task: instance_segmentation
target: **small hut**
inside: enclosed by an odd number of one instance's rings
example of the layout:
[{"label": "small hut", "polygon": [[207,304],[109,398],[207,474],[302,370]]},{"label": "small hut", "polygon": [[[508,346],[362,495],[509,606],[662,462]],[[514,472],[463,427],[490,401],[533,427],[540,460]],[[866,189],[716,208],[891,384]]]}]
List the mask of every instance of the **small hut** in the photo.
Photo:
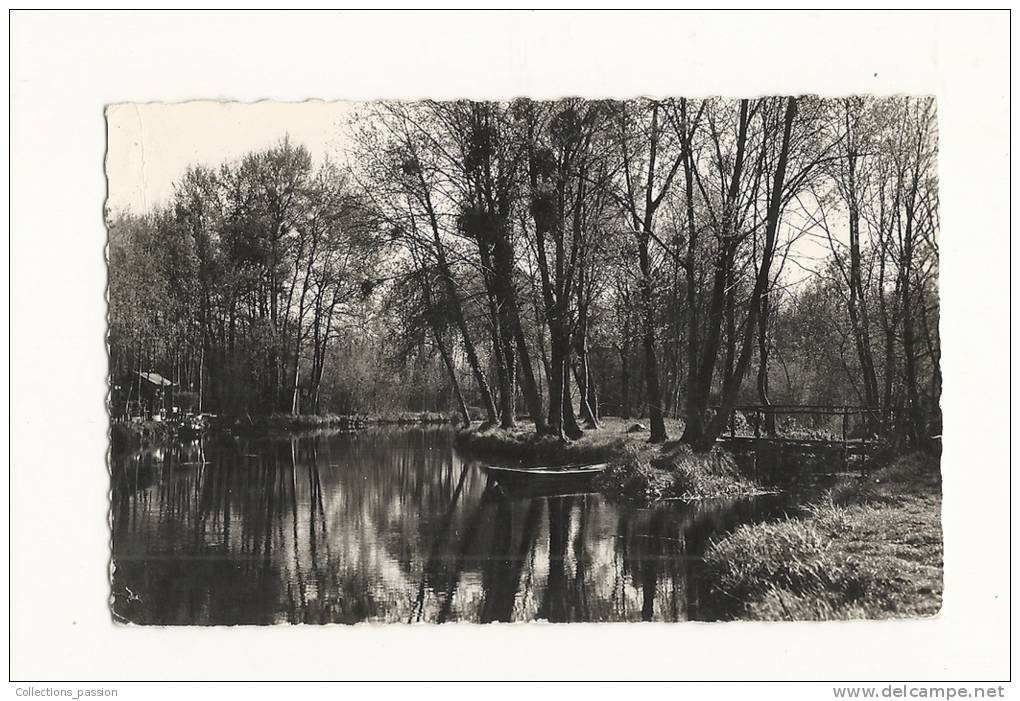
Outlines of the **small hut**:
[{"label": "small hut", "polygon": [[[168,409],[167,401],[169,393],[174,386],[172,381],[155,372],[139,372],[134,373],[138,376],[129,384],[125,383],[128,388],[128,393],[124,399],[125,415],[132,418],[150,419],[156,421],[165,420]],[[119,389],[121,385],[117,385],[114,390]]]}]

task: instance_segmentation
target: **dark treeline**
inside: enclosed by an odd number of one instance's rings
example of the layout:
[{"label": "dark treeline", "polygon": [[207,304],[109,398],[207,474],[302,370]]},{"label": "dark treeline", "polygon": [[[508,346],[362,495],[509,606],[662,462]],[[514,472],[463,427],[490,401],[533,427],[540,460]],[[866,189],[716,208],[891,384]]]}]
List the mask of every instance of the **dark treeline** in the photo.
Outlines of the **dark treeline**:
[{"label": "dark treeline", "polygon": [[703,447],[722,431],[730,408],[739,404],[851,404],[873,409],[874,431],[891,428],[915,444],[939,428],[937,144],[934,101],[926,98],[771,98],[753,99],[371,103],[360,110],[347,135],[347,165],[314,165],[307,151],[288,142],[213,170],[195,167],[181,177],[171,203],[141,215],[117,214],[110,223],[110,370],[127,403],[138,372],[157,371],[172,381],[177,395],[206,410],[233,413],[446,410],[506,428],[527,420],[539,431],[570,438],[598,425],[602,414],[648,418],[654,443],[676,437]]},{"label": "dark treeline", "polygon": [[371,213],[349,187],[343,173],[329,162],[314,170],[308,151],[285,140],[276,147],[213,170],[201,167],[190,168],[178,182],[172,203],[140,216],[122,215],[110,224],[110,337],[112,372],[125,389],[137,383],[131,374],[154,370],[186,390],[180,402],[227,412],[320,411],[322,381],[329,362],[358,342],[371,347],[371,340],[347,338],[338,343],[369,297],[379,248]]}]

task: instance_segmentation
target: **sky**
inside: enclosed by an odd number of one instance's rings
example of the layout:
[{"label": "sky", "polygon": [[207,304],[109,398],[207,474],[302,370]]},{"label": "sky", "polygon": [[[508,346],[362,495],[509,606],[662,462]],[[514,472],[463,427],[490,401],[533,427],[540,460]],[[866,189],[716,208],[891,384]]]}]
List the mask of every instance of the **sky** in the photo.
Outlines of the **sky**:
[{"label": "sky", "polygon": [[181,177],[189,165],[200,164],[214,167],[275,143],[288,134],[293,142],[305,145],[317,164],[328,155],[339,159],[343,151],[343,129],[357,103],[311,101],[296,103],[269,102],[243,103],[197,101],[173,104],[156,103],[111,105],[107,108],[108,146],[106,165],[109,192],[107,206],[113,212],[128,210],[139,213],[168,200],[172,194],[174,182]]}]

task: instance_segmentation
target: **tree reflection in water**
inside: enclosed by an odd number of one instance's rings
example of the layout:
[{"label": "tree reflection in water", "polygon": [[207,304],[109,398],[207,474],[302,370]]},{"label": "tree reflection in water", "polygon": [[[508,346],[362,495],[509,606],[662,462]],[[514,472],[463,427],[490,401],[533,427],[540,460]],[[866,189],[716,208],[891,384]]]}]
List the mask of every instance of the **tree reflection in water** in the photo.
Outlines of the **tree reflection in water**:
[{"label": "tree reflection in water", "polygon": [[354,434],[322,433],[248,439],[221,437],[152,452],[118,456],[113,462],[113,611],[116,619],[144,624],[223,624],[492,621],[550,620],[556,621],[679,620],[711,616],[701,604],[700,555],[710,536],[768,515],[781,506],[767,502],[667,504],[652,508],[615,503],[597,494],[512,497],[492,487],[480,465],[464,461],[454,448],[449,430],[375,429]]}]

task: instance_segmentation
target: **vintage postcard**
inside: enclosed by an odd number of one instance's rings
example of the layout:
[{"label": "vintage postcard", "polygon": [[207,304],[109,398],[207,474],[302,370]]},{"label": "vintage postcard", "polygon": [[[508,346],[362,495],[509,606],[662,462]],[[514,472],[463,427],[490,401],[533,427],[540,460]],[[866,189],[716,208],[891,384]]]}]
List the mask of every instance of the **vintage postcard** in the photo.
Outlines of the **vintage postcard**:
[{"label": "vintage postcard", "polygon": [[112,555],[110,608],[116,622],[144,625],[832,620],[930,617],[942,606],[939,105],[932,95],[757,95],[432,101],[115,104],[107,107],[108,328]]}]

